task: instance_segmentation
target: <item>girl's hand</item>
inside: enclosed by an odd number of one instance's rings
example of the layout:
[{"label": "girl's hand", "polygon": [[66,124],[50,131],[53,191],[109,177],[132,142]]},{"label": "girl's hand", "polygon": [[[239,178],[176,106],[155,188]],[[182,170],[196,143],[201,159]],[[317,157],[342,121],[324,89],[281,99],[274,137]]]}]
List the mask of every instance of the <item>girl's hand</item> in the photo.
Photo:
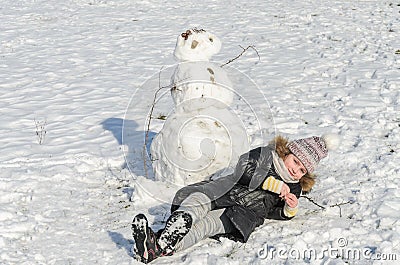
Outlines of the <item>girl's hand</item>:
[{"label": "girl's hand", "polygon": [[289,194],[290,194],[290,189],[288,185],[284,183],[283,184],[281,189],[280,196],[281,198],[285,199],[285,196]]},{"label": "girl's hand", "polygon": [[291,193],[289,193],[284,197],[285,201],[289,207],[294,208],[298,205],[298,201],[297,197],[293,194]]}]

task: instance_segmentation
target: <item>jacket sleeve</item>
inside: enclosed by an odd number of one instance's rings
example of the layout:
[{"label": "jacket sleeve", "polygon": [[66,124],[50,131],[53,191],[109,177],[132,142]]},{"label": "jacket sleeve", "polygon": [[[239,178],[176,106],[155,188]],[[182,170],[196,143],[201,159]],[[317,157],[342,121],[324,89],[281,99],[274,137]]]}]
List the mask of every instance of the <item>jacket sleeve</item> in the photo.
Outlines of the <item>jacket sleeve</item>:
[{"label": "jacket sleeve", "polygon": [[[294,208],[289,207],[286,203],[281,203],[273,208],[269,213],[267,216],[268,219],[283,220],[289,220],[293,218],[297,214],[298,210],[298,205]],[[299,198],[301,194],[301,187],[299,183],[295,183],[297,184],[288,184],[290,188],[292,193],[296,195],[297,198]]]},{"label": "jacket sleeve", "polygon": [[271,166],[272,161],[272,157],[271,148],[267,147],[259,147],[240,156],[239,160],[234,171],[233,176],[242,185],[247,186],[250,190],[254,190],[260,187],[267,176],[269,170]]},{"label": "jacket sleeve", "polygon": [[293,218],[295,216],[289,217],[284,214],[283,208],[282,206],[280,207],[276,207],[271,210],[267,216],[267,219],[282,220],[289,220]]}]

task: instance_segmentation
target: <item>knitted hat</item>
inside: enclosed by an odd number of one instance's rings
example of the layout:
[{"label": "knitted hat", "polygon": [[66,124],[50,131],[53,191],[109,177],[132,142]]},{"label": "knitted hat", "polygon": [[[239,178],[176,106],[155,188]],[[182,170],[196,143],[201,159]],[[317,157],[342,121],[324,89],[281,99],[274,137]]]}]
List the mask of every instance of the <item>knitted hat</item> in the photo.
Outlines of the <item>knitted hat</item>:
[{"label": "knitted hat", "polygon": [[314,136],[307,138],[291,141],[288,145],[289,150],[300,160],[309,173],[312,173],[317,165],[321,159],[325,158],[328,154],[328,150],[332,150],[336,149],[339,144],[339,139],[337,135],[332,134],[328,134],[321,137]]}]

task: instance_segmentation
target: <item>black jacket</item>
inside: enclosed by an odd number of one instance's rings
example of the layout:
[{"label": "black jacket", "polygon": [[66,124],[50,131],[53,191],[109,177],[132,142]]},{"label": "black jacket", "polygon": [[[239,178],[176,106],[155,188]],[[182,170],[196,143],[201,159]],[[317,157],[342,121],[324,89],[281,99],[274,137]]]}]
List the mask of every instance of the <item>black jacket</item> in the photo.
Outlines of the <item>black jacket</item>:
[{"label": "black jacket", "polygon": [[[235,239],[243,242],[247,241],[251,233],[267,219],[287,220],[292,219],[287,217],[283,214],[284,201],[280,199],[278,194],[260,189],[263,182],[267,177],[272,175],[277,179],[282,180],[273,167],[272,152],[275,152],[271,147],[267,146],[254,149],[240,157],[233,174],[213,180],[199,182],[185,187],[179,190],[175,195],[171,209],[171,212],[175,211],[186,197],[195,192],[201,192],[205,194],[211,199],[212,209],[218,209],[225,208],[224,214],[232,223],[237,230],[233,235]],[[299,183],[287,183],[292,193],[299,199],[301,192],[301,187]]]}]

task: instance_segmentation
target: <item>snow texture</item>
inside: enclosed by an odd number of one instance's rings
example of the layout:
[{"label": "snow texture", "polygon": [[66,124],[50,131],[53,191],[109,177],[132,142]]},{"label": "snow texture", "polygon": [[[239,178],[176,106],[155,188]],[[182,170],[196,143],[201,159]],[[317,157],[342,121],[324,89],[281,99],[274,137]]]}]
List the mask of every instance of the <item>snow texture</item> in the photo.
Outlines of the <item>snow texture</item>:
[{"label": "snow texture", "polygon": [[[183,252],[156,260],[154,264],[396,264],[386,259],[346,259],[344,255],[324,256],[320,258],[264,257],[262,250],[321,250],[342,246],[348,250],[366,249],[375,254],[397,254],[398,263],[400,248],[399,216],[400,204],[400,92],[399,55],[400,10],[399,1],[226,1],[81,0],[61,1],[18,1],[2,0],[0,21],[0,146],[0,264],[139,264],[133,257],[130,224],[134,215],[143,212],[154,230],[162,227],[169,214],[169,208],[175,189],[166,183],[147,177],[144,170],[141,143],[145,129],[139,125],[147,116],[150,106],[125,115],[126,108],[134,91],[162,68],[175,63],[172,54],[177,34],[191,27],[205,28],[218,36],[225,45],[212,59],[223,64],[243,51],[239,46],[255,45],[261,60],[252,49],[230,64],[253,79],[262,90],[269,102],[275,123],[270,129],[291,138],[336,133],[342,138],[339,148],[322,161],[316,172],[318,176],[317,184],[309,195],[325,210],[301,197],[299,215],[289,222],[267,221],[253,233],[246,245],[223,238],[220,242],[208,239]],[[255,111],[266,107],[264,99],[255,94],[247,97]],[[151,133],[159,133],[165,121],[157,120],[152,124]],[[142,90],[136,95],[138,99],[153,98],[154,92]],[[236,88],[246,94],[247,86],[230,76]],[[254,126],[254,121],[246,118],[247,112],[240,112],[245,127]],[[122,137],[127,129],[131,142]],[[35,120],[44,126],[36,127]]]}]

